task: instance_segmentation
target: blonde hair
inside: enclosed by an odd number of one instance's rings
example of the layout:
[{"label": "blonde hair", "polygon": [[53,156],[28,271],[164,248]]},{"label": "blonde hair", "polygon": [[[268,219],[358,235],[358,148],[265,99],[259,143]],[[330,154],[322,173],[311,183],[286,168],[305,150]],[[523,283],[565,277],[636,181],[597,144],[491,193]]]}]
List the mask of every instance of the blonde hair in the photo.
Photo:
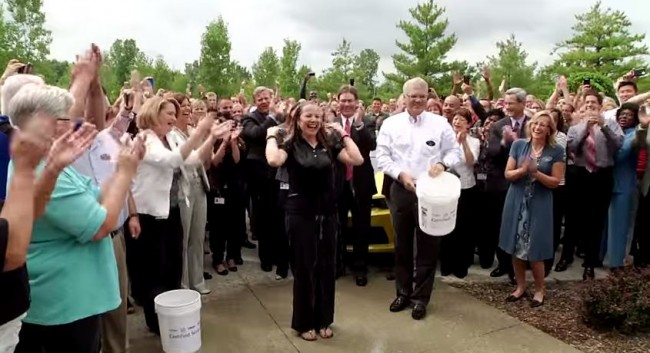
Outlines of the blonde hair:
[{"label": "blonde hair", "polygon": [[178,103],[174,104],[172,100],[163,98],[158,96],[154,96],[146,100],[140,109],[140,111],[136,118],[136,124],[139,130],[143,130],[150,129],[160,124],[160,114],[167,104],[173,105],[176,109]]},{"label": "blonde hair", "polygon": [[199,99],[193,99],[192,98],[191,103],[192,110],[200,108],[207,109],[207,107],[204,101]]},{"label": "blonde hair", "polygon": [[540,120],[545,117],[547,118],[549,122],[548,126],[549,132],[546,139],[546,145],[556,145],[556,141],[555,136],[556,138],[557,129],[556,125],[550,111],[546,110],[543,110],[536,113],[533,117],[528,120],[525,127],[526,135],[530,141],[532,139],[531,130],[533,124],[538,122]]},{"label": "blonde hair", "polygon": [[217,97],[216,93],[212,92],[207,92],[205,95],[206,98],[217,98]]}]

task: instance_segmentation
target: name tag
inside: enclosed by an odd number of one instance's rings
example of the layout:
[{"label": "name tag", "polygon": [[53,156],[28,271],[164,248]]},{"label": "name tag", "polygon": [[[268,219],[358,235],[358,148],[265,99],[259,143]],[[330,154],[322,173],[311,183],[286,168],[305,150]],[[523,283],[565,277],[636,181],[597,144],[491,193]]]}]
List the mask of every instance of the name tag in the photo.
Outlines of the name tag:
[{"label": "name tag", "polygon": [[477,180],[482,181],[488,180],[487,179],[487,174],[485,173],[477,173]]},{"label": "name tag", "polygon": [[289,184],[284,182],[281,182],[280,185],[280,190],[289,190]]},{"label": "name tag", "polygon": [[215,197],[214,200],[214,204],[217,205],[224,205],[225,203],[225,198],[219,197]]}]

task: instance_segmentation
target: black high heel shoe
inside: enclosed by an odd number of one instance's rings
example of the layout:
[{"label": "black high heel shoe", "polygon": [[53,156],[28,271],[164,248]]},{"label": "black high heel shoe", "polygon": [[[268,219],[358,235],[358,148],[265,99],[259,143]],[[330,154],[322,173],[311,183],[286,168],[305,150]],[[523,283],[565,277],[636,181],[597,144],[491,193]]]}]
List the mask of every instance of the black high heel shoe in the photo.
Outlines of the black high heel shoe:
[{"label": "black high heel shoe", "polygon": [[513,303],[518,301],[526,297],[527,297],[527,292],[525,292],[519,296],[518,297],[513,294],[511,294],[506,298],[506,302]]}]

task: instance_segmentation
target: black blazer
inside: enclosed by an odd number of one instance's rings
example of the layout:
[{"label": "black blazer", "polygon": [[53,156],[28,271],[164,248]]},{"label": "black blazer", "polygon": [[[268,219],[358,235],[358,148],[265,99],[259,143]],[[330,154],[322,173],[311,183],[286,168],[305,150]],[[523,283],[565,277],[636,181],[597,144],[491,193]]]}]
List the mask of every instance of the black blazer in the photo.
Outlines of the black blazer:
[{"label": "black blazer", "polygon": [[[509,155],[511,143],[504,146],[501,143],[503,136],[503,128],[507,126],[512,127],[512,122],[510,117],[506,117],[492,124],[487,147],[486,158],[486,171],[487,177],[486,186],[486,190],[491,191],[507,191],[509,183],[505,178],[505,170]],[[529,119],[525,116],[519,134],[519,138],[526,138],[525,126]]]},{"label": "black blazer", "polygon": [[269,114],[262,113],[257,110],[244,116],[241,121],[242,127],[242,132],[241,134],[246,144],[248,150],[246,156],[246,160],[254,160],[266,162],[265,151],[266,145],[267,129],[277,125],[276,121],[267,116]]},{"label": "black blazer", "polygon": [[[374,119],[367,117],[363,117],[364,127],[359,130],[352,126],[350,130],[350,136],[359,149],[364,161],[362,165],[353,167],[353,179],[352,181],[356,196],[361,199],[370,200],[373,195],[377,193],[376,185],[374,177],[374,170],[370,158],[370,152],[376,149],[377,145],[376,140],[376,125]],[[342,163],[337,161],[337,179],[345,180],[346,166]],[[337,117],[335,121],[344,125],[341,117]]]}]

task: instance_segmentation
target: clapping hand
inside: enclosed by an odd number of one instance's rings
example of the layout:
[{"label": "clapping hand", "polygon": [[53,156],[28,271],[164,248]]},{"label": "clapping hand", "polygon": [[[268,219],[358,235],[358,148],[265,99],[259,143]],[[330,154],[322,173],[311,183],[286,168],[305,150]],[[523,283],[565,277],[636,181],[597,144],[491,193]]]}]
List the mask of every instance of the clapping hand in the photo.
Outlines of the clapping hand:
[{"label": "clapping hand", "polygon": [[33,172],[34,170],[43,159],[48,151],[48,143],[37,135],[21,131],[16,127],[14,127],[11,142],[11,156],[16,172],[20,171]]},{"label": "clapping hand", "polygon": [[467,133],[466,131],[462,131],[457,134],[457,142],[460,144],[464,143],[466,141],[467,137]]},{"label": "clapping hand", "polygon": [[214,122],[211,128],[211,135],[217,139],[223,139],[230,138],[231,136],[231,132],[233,125],[233,121],[231,120],[227,120],[221,123]]},{"label": "clapping hand", "polygon": [[66,132],[54,141],[50,149],[47,161],[47,166],[59,171],[61,171],[75,161],[79,156],[85,152],[92,143],[98,132],[93,124],[85,123],[75,132],[73,126]]},{"label": "clapping hand", "polygon": [[231,136],[230,134],[231,141],[236,141],[239,137],[241,133],[242,129],[243,128],[239,127],[237,128],[236,128],[231,131]]},{"label": "clapping hand", "polygon": [[118,157],[117,164],[117,168],[118,172],[122,172],[126,174],[131,177],[136,173],[139,163],[143,158],[146,151],[144,144],[145,140],[143,136],[137,136],[136,138],[130,146],[126,146],[122,148]]},{"label": "clapping hand", "polygon": [[639,121],[641,125],[641,127],[646,128],[650,125],[650,114],[648,114],[648,107],[644,106],[642,106],[639,110]]},{"label": "clapping hand", "polygon": [[99,71],[101,64],[101,55],[97,46],[93,44],[90,49],[86,51],[83,55],[77,57],[77,61],[75,65],[72,70],[72,75],[73,81],[77,79],[84,79],[89,81],[93,81],[97,79]]}]

